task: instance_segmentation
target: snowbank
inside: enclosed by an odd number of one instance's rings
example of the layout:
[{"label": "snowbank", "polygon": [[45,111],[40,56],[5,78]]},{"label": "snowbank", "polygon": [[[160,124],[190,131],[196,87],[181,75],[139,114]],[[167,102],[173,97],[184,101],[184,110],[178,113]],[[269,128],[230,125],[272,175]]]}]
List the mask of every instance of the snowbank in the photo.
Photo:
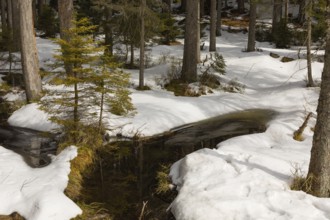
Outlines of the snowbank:
[{"label": "snowbank", "polygon": [[68,175],[70,172],[70,161],[77,156],[77,151],[76,147],[71,146],[62,151],[58,156],[53,156],[52,163],[45,167],[41,168],[32,168],[27,165],[21,156],[13,152],[2,147],[0,147],[0,214],[8,215],[14,212],[17,212],[28,220],[68,220],[82,213],[82,210],[63,193],[68,183]]}]

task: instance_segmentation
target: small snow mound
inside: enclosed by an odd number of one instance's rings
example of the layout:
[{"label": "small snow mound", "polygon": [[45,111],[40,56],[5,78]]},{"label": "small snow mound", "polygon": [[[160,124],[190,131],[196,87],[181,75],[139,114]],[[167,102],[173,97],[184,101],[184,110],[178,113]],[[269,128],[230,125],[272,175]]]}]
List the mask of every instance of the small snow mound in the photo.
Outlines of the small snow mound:
[{"label": "small snow mound", "polygon": [[50,131],[54,129],[58,128],[58,126],[48,120],[49,116],[48,114],[43,111],[39,109],[39,105],[37,103],[33,103],[24,106],[13,113],[8,120],[8,123],[13,126],[22,127],[28,128],[41,131]]},{"label": "small snow mound", "polygon": [[15,153],[0,146],[0,167],[2,167],[0,174],[0,215],[8,215],[14,212],[17,212],[28,220],[68,220],[82,213],[80,208],[63,193],[68,183],[70,170],[70,161],[77,156],[77,147],[71,146],[63,150],[59,155],[52,157],[52,163],[45,167],[41,168],[32,168],[27,165],[22,157]]}]

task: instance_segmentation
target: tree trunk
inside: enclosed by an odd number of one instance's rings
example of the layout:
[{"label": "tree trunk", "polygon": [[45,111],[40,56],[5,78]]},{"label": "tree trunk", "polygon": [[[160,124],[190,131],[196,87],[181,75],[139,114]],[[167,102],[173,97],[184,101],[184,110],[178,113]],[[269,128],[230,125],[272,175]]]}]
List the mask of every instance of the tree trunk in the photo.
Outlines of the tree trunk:
[{"label": "tree trunk", "polygon": [[300,0],[299,5],[299,9],[298,20],[300,24],[303,24],[305,21],[306,4],[306,0]]},{"label": "tree trunk", "polygon": [[288,14],[289,4],[289,0],[284,0],[284,17],[286,24],[288,21]]},{"label": "tree trunk", "polygon": [[1,20],[2,30],[6,32],[7,28],[7,23],[6,19],[7,21],[6,16],[7,18],[6,13],[6,0],[1,0]]},{"label": "tree trunk", "polygon": [[144,62],[145,48],[144,43],[145,45],[145,23],[144,18],[145,14],[146,0],[141,0],[140,13],[141,24],[140,37],[140,57],[139,76],[139,88],[142,89],[144,88]]},{"label": "tree trunk", "polygon": [[[330,27],[328,27],[325,54],[324,70],[323,68],[321,87],[317,110],[317,120],[314,133],[313,142],[310,161],[308,174],[308,178],[312,181],[311,193],[316,196],[323,197],[330,197],[330,111],[329,113],[330,105]],[[330,11],[328,5],[327,10],[327,23],[330,24]]]},{"label": "tree trunk", "polygon": [[201,20],[200,13],[200,4],[198,4],[197,13],[198,17],[197,26],[197,36],[196,45],[197,43],[196,51],[197,49],[196,54],[196,58],[197,64],[201,62],[200,56],[201,52],[199,51],[201,51],[200,44],[201,28],[200,23],[201,25],[200,18]]},{"label": "tree trunk", "polygon": [[12,17],[13,19],[12,10],[12,2],[11,0],[7,0],[7,23],[8,21],[7,25],[8,24],[7,26],[10,31],[11,32],[13,28],[13,22]]},{"label": "tree trunk", "polygon": [[36,4],[36,0],[32,0],[32,4],[33,18],[34,26],[36,26],[37,22],[37,11]]},{"label": "tree trunk", "polygon": [[113,55],[113,35],[112,28],[110,22],[110,21],[112,17],[112,10],[110,7],[106,6],[104,10],[105,16],[104,28],[105,36],[105,44],[106,48],[105,52],[111,56]]},{"label": "tree trunk", "polygon": [[32,0],[18,0],[19,5],[20,27],[21,33],[20,37],[22,66],[25,85],[26,95],[28,102],[34,101],[40,99],[41,95],[41,79],[39,73],[39,63],[36,45],[36,41],[34,33],[33,19],[32,14]]},{"label": "tree trunk", "polygon": [[69,41],[69,37],[67,33],[67,32],[73,25],[72,21],[73,19],[73,0],[58,0],[58,8],[60,24],[60,32],[61,38],[67,41]]},{"label": "tree trunk", "polygon": [[[58,0],[58,10],[60,25],[60,38],[66,41],[70,41],[70,38],[68,33],[67,32],[69,29],[73,27],[73,4],[73,0]],[[72,69],[73,69],[72,65],[69,64],[65,62],[64,64],[67,76],[68,75],[72,75]]]},{"label": "tree trunk", "polygon": [[216,36],[221,36],[221,27],[222,21],[221,17],[222,5],[222,0],[218,0],[217,5],[217,14],[216,29]]},{"label": "tree trunk", "polygon": [[274,0],[273,11],[272,28],[272,35],[274,35],[277,29],[278,25],[281,20],[282,14],[282,0]]},{"label": "tree trunk", "polygon": [[[15,43],[20,41],[20,15],[19,0],[12,0],[12,37],[14,43],[12,45],[12,50],[13,52],[21,50],[20,49],[20,45],[21,44]],[[32,1],[31,3],[31,11],[32,9]],[[32,14],[32,11],[31,12]]]},{"label": "tree trunk", "polygon": [[197,81],[197,58],[196,53],[197,55],[198,28],[198,20],[199,10],[198,12],[199,5],[199,1],[197,0],[188,0],[186,17],[185,32],[184,50],[183,59],[182,75],[181,76],[182,80],[188,82],[193,82]]},{"label": "tree trunk", "polygon": [[245,10],[244,4],[244,0],[237,0],[238,8],[237,8],[239,13],[241,14],[244,13],[244,8]]},{"label": "tree trunk", "polygon": [[216,21],[217,17],[216,4],[216,0],[211,0],[210,15],[210,43],[209,50],[210,52],[215,51],[216,51]]},{"label": "tree trunk", "polygon": [[256,13],[257,5],[256,0],[250,0],[250,11],[249,22],[249,26],[248,39],[247,52],[250,52],[255,51],[255,35],[256,17]]},{"label": "tree trunk", "polygon": [[203,17],[205,14],[205,0],[200,0],[200,17]]},{"label": "tree trunk", "polygon": [[312,5],[310,0],[309,0],[307,4],[308,4],[307,10],[308,10],[306,14],[307,16],[307,53],[307,63],[308,77],[308,81],[307,86],[310,87],[314,86],[314,84],[312,74],[312,63],[311,46],[311,41],[312,33],[311,35],[312,29],[312,24],[311,15]]},{"label": "tree trunk", "polygon": [[38,13],[39,17],[41,13],[42,15],[42,11],[45,3],[45,0],[38,0]]},{"label": "tree trunk", "polygon": [[130,50],[131,54],[130,59],[130,65],[133,69],[134,65],[134,45],[133,40],[130,45]]},{"label": "tree trunk", "polygon": [[181,4],[180,9],[181,12],[186,12],[187,5],[187,1],[191,1],[189,0],[181,0]]}]

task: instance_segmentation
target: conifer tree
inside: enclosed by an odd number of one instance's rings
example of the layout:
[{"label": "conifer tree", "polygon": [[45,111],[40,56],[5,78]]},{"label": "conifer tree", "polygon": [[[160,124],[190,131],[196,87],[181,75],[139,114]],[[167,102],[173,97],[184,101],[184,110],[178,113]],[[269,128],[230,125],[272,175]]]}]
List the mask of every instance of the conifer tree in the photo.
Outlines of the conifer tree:
[{"label": "conifer tree", "polygon": [[[129,83],[129,79],[128,75],[116,69],[116,63],[107,58],[103,54],[104,48],[100,46],[94,40],[92,34],[96,27],[90,24],[88,19],[84,18],[75,22],[74,27],[70,28],[67,33],[69,36],[68,41],[64,39],[56,39],[56,43],[60,45],[59,53],[54,56],[57,61],[57,66],[64,67],[65,62],[73,66],[71,75],[66,74],[64,70],[57,73],[50,83],[56,86],[57,88],[49,91],[49,96],[42,101],[44,110],[51,114],[51,120],[63,126],[65,132],[70,133],[74,136],[81,124],[97,123],[101,126],[102,117],[104,106],[107,101],[110,105],[110,110],[114,110],[115,114],[124,114],[133,109],[127,89]],[[95,109],[98,105],[101,110],[100,117],[95,117]],[[118,97],[119,91],[123,91],[122,97]]]}]

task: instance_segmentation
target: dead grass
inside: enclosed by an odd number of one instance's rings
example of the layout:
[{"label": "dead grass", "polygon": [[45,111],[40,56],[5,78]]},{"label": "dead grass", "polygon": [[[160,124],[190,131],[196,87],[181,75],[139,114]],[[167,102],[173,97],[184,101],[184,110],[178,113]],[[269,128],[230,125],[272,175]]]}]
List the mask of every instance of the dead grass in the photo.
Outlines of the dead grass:
[{"label": "dead grass", "polygon": [[240,20],[236,19],[229,19],[227,18],[222,20],[222,24],[225,25],[233,27],[237,27],[246,28],[249,26],[249,22],[248,19],[244,19]]},{"label": "dead grass", "polygon": [[293,168],[292,177],[293,175],[292,181],[290,186],[291,190],[299,191],[303,191],[307,193],[311,193],[312,191],[312,187],[313,177],[311,176],[306,177],[303,173],[300,167],[296,165],[294,165]]}]

